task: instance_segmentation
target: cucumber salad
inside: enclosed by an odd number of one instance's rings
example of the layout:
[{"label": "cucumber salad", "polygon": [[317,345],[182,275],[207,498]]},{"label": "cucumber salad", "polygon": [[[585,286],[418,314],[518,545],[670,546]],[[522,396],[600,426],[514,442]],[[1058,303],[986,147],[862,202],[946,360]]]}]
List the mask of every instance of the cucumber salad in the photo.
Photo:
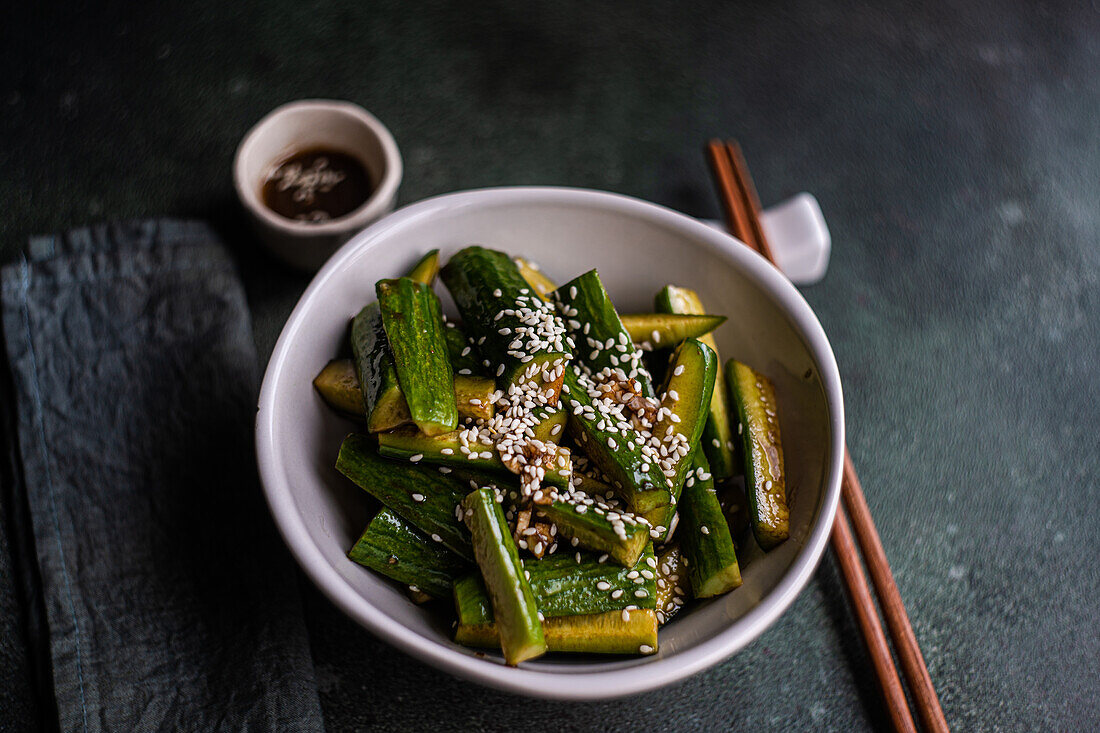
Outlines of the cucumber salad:
[{"label": "cucumber salad", "polygon": [[[406,277],[377,281],[375,299],[353,318],[348,358],[331,361],[313,382],[328,405],[360,424],[341,444],[335,467],[382,505],[348,554],[349,559],[404,585],[413,601],[454,608],[454,641],[470,647],[500,649],[510,666],[552,651],[650,655],[658,650],[658,629],[693,601],[730,592],[741,584],[735,538],[770,550],[788,536],[784,465],[774,388],[766,376],[731,358],[722,369],[711,332],[727,318],[707,314],[693,290],[669,285],[656,294],[654,313],[620,315],[594,269],[558,287],[531,262],[475,245],[456,252],[441,270],[437,250],[427,254]],[[455,301],[462,322],[448,322],[433,288],[438,277]]]}]

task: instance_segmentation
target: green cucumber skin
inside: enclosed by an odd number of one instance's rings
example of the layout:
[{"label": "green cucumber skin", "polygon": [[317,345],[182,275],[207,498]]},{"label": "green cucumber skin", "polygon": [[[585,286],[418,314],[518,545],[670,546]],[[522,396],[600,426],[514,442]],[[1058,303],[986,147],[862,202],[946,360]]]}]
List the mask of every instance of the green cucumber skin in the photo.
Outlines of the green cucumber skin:
[{"label": "green cucumber skin", "polygon": [[[743,444],[746,495],[748,500],[750,520],[757,543],[765,550],[770,550],[788,538],[789,532],[789,511],[786,499],[784,458],[773,385],[767,378],[745,365],[731,359],[726,365],[725,374],[731,396],[736,406]],[[774,415],[768,416],[765,409],[770,409]]]},{"label": "green cucumber skin", "polygon": [[451,323],[447,323],[444,332],[450,362],[456,375],[465,374],[463,375],[483,376],[487,375],[487,370],[483,365],[477,347],[471,344],[467,335],[461,328]]},{"label": "green cucumber skin", "polygon": [[408,277],[414,281],[431,287],[434,283],[440,269],[439,260],[439,249],[433,249],[423,256],[410,271]]},{"label": "green cucumber skin", "polygon": [[[741,585],[741,579],[732,536],[715,490],[713,477],[704,480],[698,477],[698,469],[709,475],[709,466],[703,452],[697,450],[692,465],[691,486],[685,485],[679,507],[680,519],[679,534],[681,550],[688,561],[687,568],[694,598],[704,598],[725,593]],[[708,528],[705,534],[702,527]]]},{"label": "green cucumber skin", "polygon": [[364,413],[367,417],[368,429],[373,431],[393,427],[378,425],[374,415],[376,407],[393,400],[400,389],[393,358],[385,332],[380,307],[377,302],[372,302],[363,308],[352,322],[351,339],[355,365],[363,397]]},{"label": "green cucumber skin", "polygon": [[[671,482],[672,496],[678,496],[685,477],[691,466],[691,457],[699,444],[708,418],[708,407],[711,401],[715,378],[719,370],[716,353],[699,339],[686,339],[677,347],[670,365],[661,406],[672,410],[681,421],[673,422],[670,416],[666,416],[653,428],[654,435],[664,435],[669,426],[687,438],[689,452],[676,462],[676,472]],[[670,392],[676,392],[680,398],[672,401]],[[675,371],[681,366],[685,367],[678,376]]]},{"label": "green cucumber skin", "polygon": [[[720,481],[738,474],[738,465],[731,425],[731,405],[725,381],[719,373],[716,378],[709,415],[702,439],[705,452],[713,473]],[[659,313],[694,315],[705,315],[705,310],[697,294],[692,290],[669,285],[662,289],[655,298],[655,310]],[[721,364],[717,345],[711,333],[698,337],[712,349]]]},{"label": "green cucumber skin", "polygon": [[348,554],[349,559],[403,584],[413,586],[436,599],[445,599],[451,595],[454,582],[471,571],[472,564],[423,534],[391,510],[383,508],[372,520]]},{"label": "green cucumber skin", "polygon": [[[500,335],[499,330],[507,327],[514,334],[516,328],[524,325],[516,316],[506,315],[494,321],[496,315],[505,309],[514,309],[517,298],[524,294],[533,303],[541,302],[539,296],[524,279],[514,261],[505,253],[476,246],[464,248],[454,255],[441,271],[441,277],[452,296],[462,317],[464,329],[474,338],[483,357],[496,367],[503,364],[504,369],[497,377],[497,384],[503,388],[522,381],[522,375],[531,365],[507,353],[514,335]],[[552,351],[548,346],[536,354],[533,361],[548,365],[558,359],[569,360],[572,356],[572,350],[563,343],[563,351]],[[496,297],[493,292],[499,289],[502,295]]]},{"label": "green cucumber skin", "polygon": [[[591,419],[576,410],[579,405],[591,405],[592,399],[582,387],[573,366],[565,369],[565,384],[563,388],[562,400],[568,412],[568,428],[576,442],[600,471],[611,480],[613,489],[636,513],[643,513],[669,503],[671,495],[668,482],[658,465],[651,463],[647,473],[640,470],[646,461],[637,445],[628,437],[598,429],[599,417]],[[618,447],[613,449],[606,443],[610,436]],[[632,436],[634,431],[628,431],[628,436]]]},{"label": "green cucumber skin", "polygon": [[[539,559],[524,559],[523,568],[530,573],[530,585],[539,610],[547,618],[618,611],[632,605],[642,609],[655,609],[657,601],[656,570],[648,564],[648,560],[655,557],[652,546],[648,545],[634,566],[622,567],[598,562],[598,554],[581,552],[581,563],[576,562],[575,553],[558,553]],[[493,623],[494,615],[481,579],[475,572],[454,582],[454,594],[460,623],[472,625]],[[637,583],[626,575],[636,570],[643,582]],[[653,579],[641,577],[642,570],[654,575]],[[608,583],[607,589],[599,589],[595,586],[601,582]],[[647,596],[639,598],[634,593],[643,589]],[[611,597],[616,590],[623,590],[617,599]]]},{"label": "green cucumber skin", "polygon": [[[491,457],[470,459],[458,449],[460,444],[457,432],[433,436],[398,431],[397,432],[378,434],[379,452],[382,456],[399,461],[408,461],[415,456],[421,456],[417,462],[459,469],[474,468],[491,471],[503,477],[515,477],[502,462],[496,449],[489,446],[480,446],[480,452],[491,452]],[[569,488],[569,478],[552,471],[545,475],[543,483],[561,488]],[[448,454],[441,452],[445,448],[450,448],[452,452]]]},{"label": "green cucumber skin", "polygon": [[[630,567],[636,563],[649,543],[649,529],[643,525],[624,524],[626,540],[617,536],[612,521],[590,509],[578,514],[574,505],[556,498],[549,504],[536,507],[557,526],[559,537],[569,540],[576,537],[581,548],[607,554],[620,565]],[[455,467],[452,476],[457,480],[465,482],[473,488],[498,487],[504,492],[510,505],[519,490],[515,480],[505,483],[500,476],[467,467]],[[562,552],[566,548],[563,541]]]},{"label": "green cucumber skin", "polygon": [[[671,485],[672,498],[668,506],[660,507],[644,514],[653,527],[665,527],[664,531],[656,540],[660,543],[666,542],[672,530],[672,520],[677,510],[686,475],[692,468],[692,455],[698,451],[698,442],[704,433],[700,431],[700,420],[689,423],[692,414],[696,418],[706,413],[711,397],[705,387],[714,381],[708,377],[708,372],[719,373],[717,358],[712,350],[697,339],[685,339],[675,351],[667,375],[665,389],[675,391],[679,394],[687,394],[685,384],[693,380],[692,372],[688,370],[688,362],[694,361],[693,370],[703,369],[703,387],[692,404],[678,407],[677,413],[682,419],[677,428],[691,424],[688,437],[691,452],[676,463],[677,471]],[[655,434],[663,434],[669,424],[668,420],[660,422],[655,429]],[[674,374],[675,368],[682,363],[686,366],[684,372],[678,376]],[[691,360],[693,353],[696,358]]]},{"label": "green cucumber skin", "polygon": [[[640,382],[642,394],[647,397],[655,397],[652,380],[641,361],[640,355],[636,349],[595,269],[592,269],[560,287],[551,295],[564,308],[573,308],[577,312],[564,320],[582,325],[578,329],[569,328],[576,345],[576,360],[586,365],[594,375],[605,369],[620,369],[628,375],[636,368],[635,378]],[[611,349],[604,348],[610,338],[616,343]],[[628,363],[622,364],[619,357],[625,357]],[[584,333],[583,326],[588,325],[588,332]],[[602,345],[596,350],[596,342]]]},{"label": "green cucumber skin", "polygon": [[375,285],[384,327],[397,373],[398,381],[415,424],[426,434],[433,435],[454,430],[459,422],[453,384],[453,372],[449,361],[439,300],[428,286],[407,277],[393,280],[381,280]]},{"label": "green cucumber skin", "polygon": [[649,542],[649,528],[641,524],[632,525],[624,523],[626,539],[622,539],[616,534],[610,521],[590,509],[582,514],[578,514],[574,505],[556,500],[549,505],[538,508],[558,527],[559,535],[566,539],[577,538],[579,545],[595,551],[606,553],[620,565],[630,567],[638,561]]},{"label": "green cucumber skin", "polygon": [[520,662],[546,653],[546,645],[536,600],[518,555],[518,551],[500,506],[496,501],[494,492],[488,489],[479,489],[469,493],[462,502],[465,521],[471,535],[476,560],[487,590],[507,663],[514,666]]},{"label": "green cucumber skin", "polygon": [[[380,456],[369,437],[353,433],[348,435],[342,443],[336,465],[337,470],[380,501],[384,505],[430,537],[434,534],[440,538],[441,544],[465,559],[472,560],[473,554],[468,533],[454,510],[464,495],[462,488],[433,467],[416,465],[406,461],[393,461]],[[418,502],[412,498],[413,493],[423,495],[424,501]]]},{"label": "green cucumber skin", "polygon": [[687,338],[699,338],[711,332],[727,320],[725,316],[697,314],[654,313],[644,314],[621,314],[620,319],[623,326],[636,344],[648,343],[651,349],[673,348],[681,341]]},{"label": "green cucumber skin", "polygon": [[[656,609],[656,572],[646,561],[655,557],[652,546],[648,541],[635,563],[624,567],[598,561],[599,554],[581,552],[581,563],[576,562],[576,553],[559,551],[542,559],[525,561],[523,567],[531,572],[533,588],[539,608],[547,616],[578,615],[622,609],[631,604],[641,609]],[[636,570],[643,583],[636,583],[626,576]],[[618,599],[612,599],[611,595],[617,588],[625,591]],[[611,586],[605,591],[597,588],[596,583],[603,581]],[[636,591],[645,591],[645,597],[636,596]],[[655,577],[649,578],[640,575],[643,571]]]}]

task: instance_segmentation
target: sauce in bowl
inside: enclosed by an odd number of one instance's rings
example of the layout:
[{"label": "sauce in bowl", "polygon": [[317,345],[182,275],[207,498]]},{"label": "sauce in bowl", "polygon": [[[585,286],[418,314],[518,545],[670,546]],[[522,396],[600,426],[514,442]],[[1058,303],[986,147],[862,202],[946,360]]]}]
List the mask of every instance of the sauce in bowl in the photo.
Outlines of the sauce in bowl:
[{"label": "sauce in bowl", "polygon": [[324,222],[347,215],[362,205],[373,194],[374,187],[367,169],[355,157],[339,151],[319,148],[298,152],[277,165],[264,181],[261,198],[265,206],[281,216],[294,220],[308,222]]}]

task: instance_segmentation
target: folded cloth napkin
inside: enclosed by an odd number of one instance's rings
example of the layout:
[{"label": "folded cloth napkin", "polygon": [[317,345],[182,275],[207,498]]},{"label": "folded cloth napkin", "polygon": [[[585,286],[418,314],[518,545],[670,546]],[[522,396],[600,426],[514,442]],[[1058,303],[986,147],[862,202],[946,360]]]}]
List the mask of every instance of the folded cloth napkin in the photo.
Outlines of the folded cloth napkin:
[{"label": "folded cloth napkin", "polygon": [[26,503],[7,512],[10,522],[29,517],[30,568],[46,622],[44,645],[61,730],[321,730],[321,713],[293,565],[272,526],[258,486],[252,442],[258,370],[246,302],[234,266],[214,232],[199,222],[141,221],[33,238],[23,259],[2,270],[2,324],[11,377],[14,472],[16,484],[7,496]]}]

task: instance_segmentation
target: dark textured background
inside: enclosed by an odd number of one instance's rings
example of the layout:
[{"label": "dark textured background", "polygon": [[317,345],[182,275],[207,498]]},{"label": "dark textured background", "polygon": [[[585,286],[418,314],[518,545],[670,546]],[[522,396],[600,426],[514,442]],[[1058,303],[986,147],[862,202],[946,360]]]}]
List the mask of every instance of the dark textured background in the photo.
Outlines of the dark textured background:
[{"label": "dark textured background", "polygon": [[[235,145],[249,125],[281,102],[308,96],[349,98],[376,113],[393,130],[407,163],[402,202],[461,188],[526,183],[577,185],[629,193],[705,217],[718,213],[699,149],[712,134],[741,139],[766,205],[802,189],[818,196],[834,237],[833,260],[825,282],[803,290],[833,341],[845,384],[851,450],[949,721],[958,729],[1086,729],[1100,727],[1100,569],[1100,438],[1100,5],[1085,3],[838,4],[824,2],[705,4],[688,11],[666,3],[472,3],[430,7],[399,3],[268,2],[22,5],[0,9],[0,260],[12,259],[28,235],[106,219],[166,214],[211,217],[234,236],[263,356],[307,281],[270,262],[240,229],[228,172]],[[346,620],[315,592],[307,589],[307,614],[328,726],[340,729],[561,727],[851,729],[886,722],[830,558],[789,612],[754,644],[722,665],[658,694],[605,704],[568,705],[520,700],[452,679],[400,654]],[[0,552],[0,709],[13,727],[33,718],[7,550]]]}]

